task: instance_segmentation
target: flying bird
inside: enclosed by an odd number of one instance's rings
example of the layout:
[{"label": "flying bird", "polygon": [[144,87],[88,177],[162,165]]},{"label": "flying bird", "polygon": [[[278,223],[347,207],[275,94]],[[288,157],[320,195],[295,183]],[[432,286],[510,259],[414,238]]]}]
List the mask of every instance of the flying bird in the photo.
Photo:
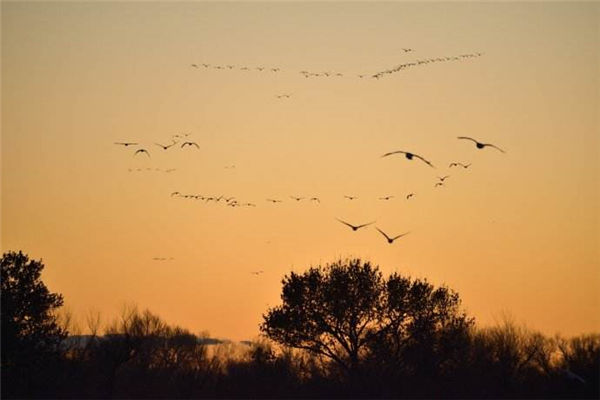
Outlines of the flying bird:
[{"label": "flying bird", "polygon": [[383,231],[376,227],[376,228],[387,240],[389,244],[391,244],[397,239],[409,233],[409,232],[404,233],[391,238],[385,233]]},{"label": "flying bird", "polygon": [[188,141],[184,142],[181,146],[181,148],[185,147],[186,145],[189,146],[196,146],[197,149],[199,149],[199,145],[195,142],[191,142]]},{"label": "flying bird", "polygon": [[438,175],[438,179],[442,182],[446,179],[450,177],[449,175],[445,175],[447,176],[439,177]]},{"label": "flying bird", "polygon": [[379,200],[389,200],[395,197],[393,196],[386,196],[384,197],[380,197]]},{"label": "flying bird", "polygon": [[125,146],[126,147],[132,145],[138,145],[138,143],[128,142],[116,142],[113,144]]},{"label": "flying bird", "polygon": [[434,186],[434,188],[439,186],[443,186],[445,184],[442,182],[437,182]]},{"label": "flying bird", "polygon": [[192,67],[197,68],[198,68],[198,65],[196,64],[191,64]]},{"label": "flying bird", "polygon": [[482,143],[474,139],[469,137],[465,137],[461,136],[462,137],[456,137],[459,139],[464,139],[472,141],[477,145],[475,146],[479,149],[482,149],[487,146],[492,147],[502,152],[503,153],[505,153],[505,151],[494,145],[490,143]]},{"label": "flying bird", "polygon": [[139,153],[145,153],[149,158],[150,156],[150,155],[148,151],[144,149],[138,149],[134,154],[134,156],[138,154]]},{"label": "flying bird", "polygon": [[273,203],[281,203],[282,201],[283,200],[271,199],[267,199],[265,200]]},{"label": "flying bird", "polygon": [[261,274],[265,272],[262,270],[258,270],[260,271],[251,271],[250,273],[254,275],[255,275],[259,276],[257,275]]},{"label": "flying bird", "polygon": [[449,168],[456,166],[460,166],[466,169],[467,168],[472,164],[468,163],[470,164],[465,164],[458,162],[453,162],[449,164]]},{"label": "flying bird", "polygon": [[176,195],[180,196],[181,194],[180,192],[176,191],[171,193],[171,197]]},{"label": "flying bird", "polygon": [[385,157],[396,154],[405,154],[405,156],[408,160],[412,160],[414,156],[420,159],[427,164],[433,168],[435,168],[432,163],[427,160],[421,156],[420,156],[416,154],[399,150],[400,151],[395,151],[387,153],[381,156],[382,158]]},{"label": "flying bird", "polygon": [[350,196],[344,195],[344,197],[350,200],[354,200],[358,198],[359,197],[354,196]]},{"label": "flying bird", "polygon": [[290,196],[290,198],[295,199],[293,200],[299,201],[305,198],[301,197]]},{"label": "flying bird", "polygon": [[350,227],[353,231],[357,231],[358,229],[372,224],[376,222],[374,221],[356,226],[346,222],[338,218],[336,218],[338,221]]},{"label": "flying bird", "polygon": [[408,195],[407,193],[406,199],[408,200],[416,194],[413,193],[409,193]]},{"label": "flying bird", "polygon": [[158,143],[153,143],[156,145],[162,148],[164,149],[162,150],[166,150],[176,144],[178,142],[173,141],[173,143],[169,145],[165,145]]},{"label": "flying bird", "polygon": [[310,198],[310,200],[311,201],[315,202],[320,203],[320,199],[317,197],[314,197]]}]

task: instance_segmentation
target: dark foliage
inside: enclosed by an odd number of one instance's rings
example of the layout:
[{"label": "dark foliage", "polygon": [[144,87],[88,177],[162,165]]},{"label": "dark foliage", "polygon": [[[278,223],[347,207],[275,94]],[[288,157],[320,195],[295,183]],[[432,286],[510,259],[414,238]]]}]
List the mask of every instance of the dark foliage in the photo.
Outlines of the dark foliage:
[{"label": "dark foliage", "polygon": [[[183,329],[170,326],[149,311],[127,310],[99,334],[100,318],[87,318],[91,335],[65,337],[51,311],[62,304],[61,296],[50,294],[39,280],[40,263],[29,263],[23,254],[8,253],[2,261],[2,398],[372,398],[599,398],[600,335],[586,335],[570,339],[544,337],[508,322],[494,328],[476,329],[472,320],[461,311],[458,295],[450,289],[393,274],[385,280],[377,268],[357,260],[335,263],[325,268],[313,268],[303,274],[292,274],[283,280],[283,305],[267,311],[262,328],[274,341],[262,340],[235,344],[194,335]],[[10,328],[21,334],[5,335],[5,318],[24,314],[5,312],[5,297],[9,306],[29,293],[37,293],[46,307],[39,308],[40,314],[23,320],[35,319],[42,328]],[[24,384],[13,380],[16,369],[29,373]],[[30,276],[18,285],[14,281],[14,276]],[[21,293],[15,287],[39,289]]]},{"label": "dark foliage", "polygon": [[2,382],[2,394],[9,396],[14,394],[23,395],[32,394],[52,384],[45,372],[54,367],[58,361],[58,345],[67,334],[57,325],[57,320],[53,312],[63,304],[62,295],[51,293],[40,279],[41,272],[44,267],[41,261],[31,260],[21,252],[8,252],[3,255],[0,261],[1,271],[1,324],[2,342],[1,346]]}]

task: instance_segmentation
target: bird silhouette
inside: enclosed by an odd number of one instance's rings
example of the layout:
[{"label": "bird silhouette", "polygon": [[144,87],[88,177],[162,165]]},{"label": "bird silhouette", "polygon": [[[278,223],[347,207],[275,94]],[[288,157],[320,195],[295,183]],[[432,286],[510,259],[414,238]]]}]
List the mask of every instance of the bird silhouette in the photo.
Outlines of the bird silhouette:
[{"label": "bird silhouette", "polygon": [[421,156],[420,156],[416,154],[404,151],[398,150],[400,151],[395,151],[387,153],[381,156],[382,158],[385,157],[396,154],[405,154],[405,156],[408,160],[412,160],[414,156],[420,159],[431,167],[434,168],[433,164]]},{"label": "bird silhouette", "polygon": [[260,271],[251,271],[250,273],[254,275],[258,275],[257,276],[265,272],[262,270],[258,270]]},{"label": "bird silhouette", "polygon": [[395,197],[393,196],[386,196],[384,197],[380,197],[379,200],[389,200]]},{"label": "bird silhouette", "polygon": [[505,153],[506,152],[493,144],[489,143],[482,143],[472,138],[468,137],[460,136],[462,137],[456,137],[459,139],[464,139],[472,141],[477,145],[475,146],[479,149],[483,149],[485,147],[492,147],[502,152],[503,153]]},{"label": "bird silhouette", "polygon": [[139,153],[144,153],[149,157],[150,157],[150,153],[147,150],[143,149],[138,149],[134,154],[134,156],[138,154]]},{"label": "bird silhouette", "polygon": [[386,238],[388,243],[391,244],[397,239],[403,236],[411,232],[408,232],[398,235],[394,237],[390,237],[384,232],[378,228],[376,227],[377,230]]},{"label": "bird silhouette", "polygon": [[192,67],[197,68],[198,68],[198,65],[196,64],[191,64]]},{"label": "bird silhouette", "polygon": [[359,197],[353,196],[344,195],[345,198],[350,200],[354,200],[358,198]]},{"label": "bird silhouette", "polygon": [[176,195],[180,196],[181,194],[180,192],[176,191],[171,193],[171,197]]},{"label": "bird silhouette", "polygon": [[295,199],[293,200],[299,201],[305,198],[301,197],[290,196],[290,198]]},{"label": "bird silhouette", "polygon": [[434,186],[434,188],[440,186],[444,186],[444,183],[442,182],[437,182]]},{"label": "bird silhouette", "polygon": [[283,200],[273,199],[267,199],[265,200],[273,203],[281,203],[282,201]]},{"label": "bird silhouette", "polygon": [[181,148],[183,148],[187,145],[188,146],[196,146],[197,149],[199,149],[199,145],[195,142],[191,142],[188,141],[184,142],[181,146]]},{"label": "bird silhouette", "polygon": [[468,163],[470,164],[465,164],[458,162],[453,162],[449,164],[449,168],[456,166],[460,166],[466,169],[467,168],[472,164]]},{"label": "bird silhouette", "polygon": [[342,220],[338,218],[336,218],[338,221],[348,226],[354,231],[356,231],[361,228],[372,224],[376,222],[374,221],[372,221],[372,222],[359,225],[356,226]]},{"label": "bird silhouette", "polygon": [[158,143],[153,143],[156,145],[162,148],[164,149],[162,150],[166,150],[176,144],[178,142],[173,141],[173,143],[169,145],[165,145]]},{"label": "bird silhouette", "polygon": [[409,193],[408,195],[407,193],[406,199],[408,200],[412,197],[416,195],[413,193]]},{"label": "bird silhouette", "polygon": [[446,181],[444,180],[450,177],[449,175],[445,175],[447,176],[439,177],[438,175],[438,178],[441,182]]},{"label": "bird silhouette", "polygon": [[311,203],[312,202],[315,202],[320,203],[320,199],[317,197],[314,197],[310,198]]},{"label": "bird silhouette", "polygon": [[113,144],[120,145],[121,145],[125,147],[133,145],[138,145],[138,143],[128,142],[116,142]]}]

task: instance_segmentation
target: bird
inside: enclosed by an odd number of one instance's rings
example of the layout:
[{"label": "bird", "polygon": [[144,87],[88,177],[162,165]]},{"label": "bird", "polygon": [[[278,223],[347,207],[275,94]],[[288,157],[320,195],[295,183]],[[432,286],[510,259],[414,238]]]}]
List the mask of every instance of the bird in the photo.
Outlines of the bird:
[{"label": "bird", "polygon": [[410,52],[415,51],[411,48],[405,48],[401,49],[406,53],[406,52]]},{"label": "bird", "polygon": [[388,200],[394,198],[394,196],[387,196],[383,197],[380,197],[379,200]]},{"label": "bird", "polygon": [[458,162],[453,162],[449,164],[449,168],[453,167],[454,166],[460,166],[466,169],[467,168],[472,164],[468,163],[470,164],[465,164]]},{"label": "bird", "polygon": [[353,196],[344,195],[345,198],[350,200],[354,200],[358,198],[359,197]]},{"label": "bird", "polygon": [[181,148],[185,147],[186,145],[189,146],[197,146],[195,147],[199,149],[199,145],[197,143],[193,142],[185,141],[187,142],[184,142],[181,146]]},{"label": "bird", "polygon": [[176,195],[180,196],[182,194],[178,191],[173,192],[171,193],[171,197]]},{"label": "bird", "polygon": [[445,184],[442,182],[437,182],[434,186],[434,188],[439,186],[443,186]]},{"label": "bird", "polygon": [[385,157],[395,154],[405,154],[405,156],[408,160],[412,160],[414,156],[420,159],[433,168],[435,168],[432,163],[427,160],[424,158],[416,154],[399,150],[400,151],[397,151],[389,152],[381,156],[382,158]]},{"label": "bird", "polygon": [[241,204],[241,206],[256,207],[256,204],[248,202],[248,203]]},{"label": "bird", "polygon": [[357,231],[358,229],[372,224],[376,222],[374,221],[356,226],[346,222],[338,218],[336,218],[338,221],[350,227],[353,231]]},{"label": "bird", "polygon": [[290,98],[291,96],[291,94],[283,94],[275,96],[280,99],[285,97],[286,98]]},{"label": "bird", "polygon": [[397,239],[411,232],[408,232],[404,233],[391,238],[385,233],[383,231],[376,227],[376,228],[387,240],[389,244],[391,244]]},{"label": "bird", "polygon": [[165,145],[157,143],[153,143],[156,145],[162,148],[164,149],[162,150],[166,150],[176,144],[178,142],[173,141],[173,143],[169,145]]},{"label": "bird", "polygon": [[113,144],[120,145],[125,146],[125,147],[133,145],[138,145],[138,143],[128,142],[116,142]]},{"label": "bird", "polygon": [[265,200],[273,203],[281,203],[282,201],[283,200],[273,199],[267,199]]},{"label": "bird", "polygon": [[320,203],[320,199],[317,197],[314,197],[310,198],[310,201]]},{"label": "bird", "polygon": [[490,143],[482,143],[472,138],[468,137],[460,136],[462,137],[456,137],[459,139],[464,139],[473,141],[478,149],[482,149],[487,146],[492,147],[502,152],[503,153],[505,153],[505,151],[494,145]]},{"label": "bird", "polygon": [[299,201],[305,198],[301,197],[290,196],[290,198],[295,199],[293,200]]},{"label": "bird", "polygon": [[144,149],[138,149],[134,154],[134,156],[138,154],[139,153],[145,153],[149,158],[150,156],[150,155],[148,151]]},{"label": "bird", "polygon": [[438,175],[438,179],[442,182],[446,179],[450,177],[449,175],[445,175],[447,176],[439,177]]},{"label": "bird", "polygon": [[406,199],[408,200],[412,197],[416,195],[413,193],[409,193],[408,195],[407,193]]},{"label": "bird", "polygon": [[197,68],[198,68],[198,65],[196,64],[191,64],[192,67]]},{"label": "bird", "polygon": [[257,275],[261,274],[265,272],[262,270],[258,270],[260,271],[251,271],[250,273],[254,275],[255,275],[259,276]]}]

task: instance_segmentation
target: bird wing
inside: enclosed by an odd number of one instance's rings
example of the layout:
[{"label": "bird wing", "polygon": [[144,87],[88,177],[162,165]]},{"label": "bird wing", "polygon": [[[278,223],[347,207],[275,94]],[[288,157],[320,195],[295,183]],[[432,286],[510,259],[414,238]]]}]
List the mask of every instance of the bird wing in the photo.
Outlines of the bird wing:
[{"label": "bird wing", "polygon": [[395,240],[410,233],[411,232],[407,232],[396,236],[391,239],[391,240]]},{"label": "bird wing", "polygon": [[338,218],[336,218],[338,221],[352,228],[356,228],[356,227]]},{"label": "bird wing", "polygon": [[391,155],[396,154],[406,154],[406,152],[404,151],[392,151],[394,152],[389,152],[384,154],[384,155],[381,156],[381,158]]},{"label": "bird wing", "polygon": [[388,240],[392,240],[394,239],[390,239],[383,231],[376,227],[377,230]]},{"label": "bird wing", "polygon": [[376,222],[377,221],[371,221],[373,222],[363,224],[356,227],[357,229],[362,227],[370,225]]},{"label": "bird wing", "polygon": [[483,146],[487,146],[492,147],[502,152],[503,153],[505,153],[505,151],[498,147],[492,144],[488,143],[484,143]]},{"label": "bird wing", "polygon": [[416,154],[414,154],[412,155],[420,159],[433,168],[435,168],[432,163],[427,160],[424,158]]},{"label": "bird wing", "polygon": [[472,138],[468,137],[460,136],[462,137],[456,137],[459,139],[463,139],[470,140],[476,143],[480,143],[478,141]]}]

